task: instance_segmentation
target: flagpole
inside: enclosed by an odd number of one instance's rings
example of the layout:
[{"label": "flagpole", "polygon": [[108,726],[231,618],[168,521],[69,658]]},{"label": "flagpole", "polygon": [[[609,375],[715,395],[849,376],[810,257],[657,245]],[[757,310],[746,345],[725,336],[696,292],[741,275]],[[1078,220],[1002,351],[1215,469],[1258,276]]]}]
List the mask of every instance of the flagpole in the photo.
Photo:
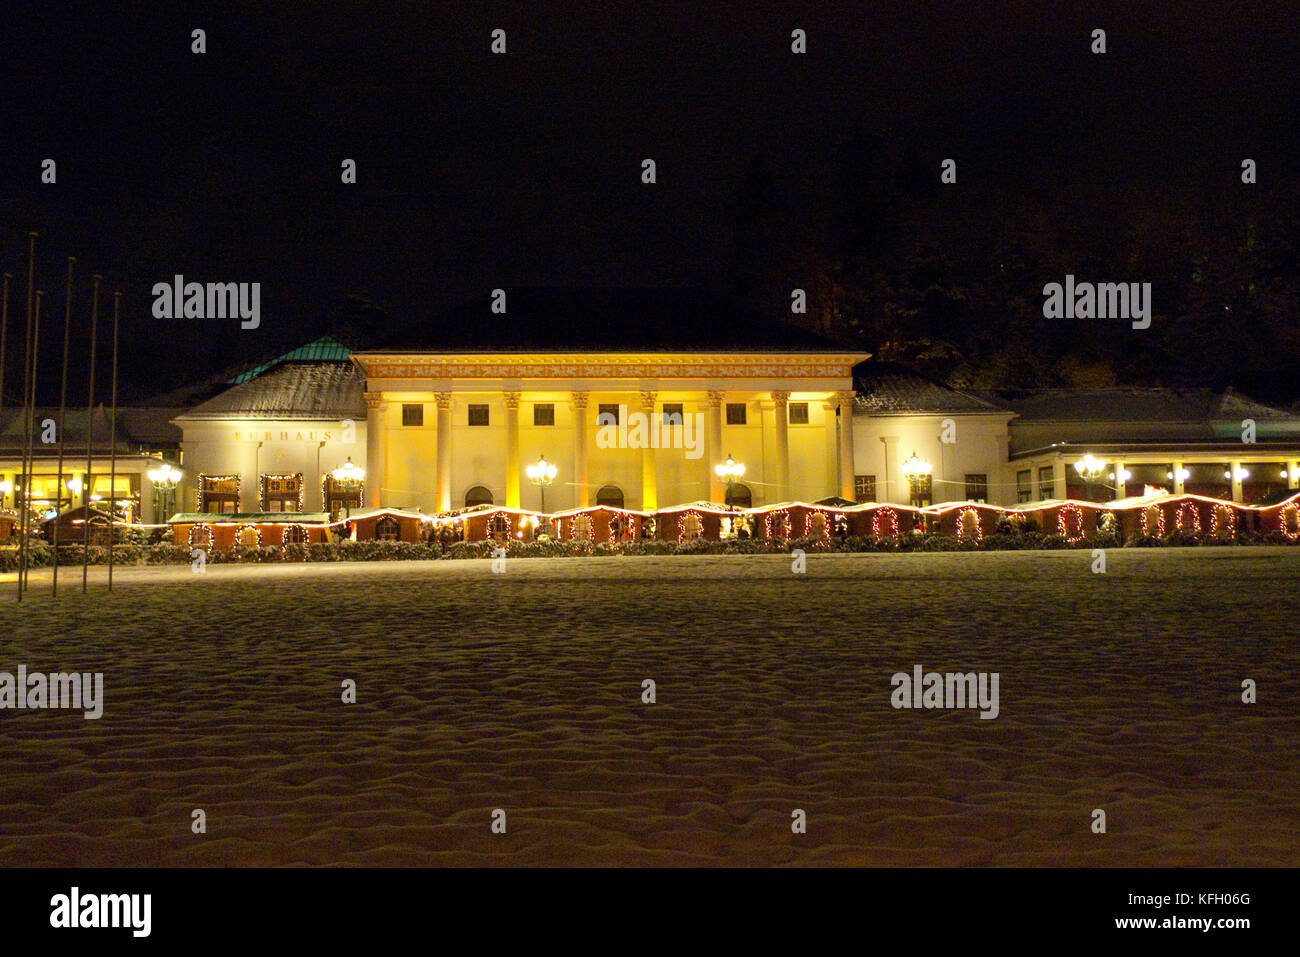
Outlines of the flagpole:
[{"label": "flagpole", "polygon": [[[65,321],[62,363],[60,401],[58,424],[58,460],[56,486],[56,507],[61,498],[63,487],[64,444],[66,415],[66,403],[73,274],[73,268],[76,261],[75,257],[68,257],[68,274],[65,299]],[[52,571],[52,595],[57,597],[59,557],[59,528],[61,524],[60,517],[56,514],[53,536],[54,565]]]},{"label": "flagpole", "polygon": [[[5,373],[8,317],[8,301],[10,282],[12,275],[8,273],[3,273],[3,303],[0,307],[0,428],[3,428],[4,383]],[[3,506],[3,495],[0,493],[0,506]]]},{"label": "flagpole", "polygon": [[117,409],[118,332],[121,291],[114,292],[113,335],[111,404],[110,453],[109,539],[108,590],[112,591],[113,577],[113,565],[115,509],[116,423]]},{"label": "flagpole", "polygon": [[[35,305],[31,349],[31,386],[27,420],[27,450],[29,462],[26,492],[30,501],[30,487],[34,470],[33,434],[34,428],[34,413],[36,400],[40,317],[43,291],[35,290]],[[27,537],[25,534],[23,543],[24,553],[23,567],[21,571],[24,577],[24,588],[28,587],[26,583],[27,572],[26,565],[26,556],[29,551],[27,547]],[[29,516],[28,532],[31,532]],[[30,513],[29,508],[24,511]]]},{"label": "flagpole", "polygon": [[88,558],[90,523],[90,496],[92,485],[93,417],[94,383],[96,354],[96,339],[99,286],[102,276],[95,274],[93,288],[92,321],[91,327],[87,430],[87,462],[85,482],[83,489],[84,496],[83,545],[83,593],[87,591]]},{"label": "flagpole", "polygon": [[22,463],[21,467],[23,506],[20,518],[20,551],[18,600],[21,601],[25,584],[27,553],[28,514],[30,510],[30,482],[28,476],[28,458],[30,454],[31,423],[28,411],[28,397],[31,391],[32,314],[34,279],[34,247],[37,233],[32,230],[29,234],[29,251],[26,306],[26,336],[24,360],[24,381],[22,423]]}]

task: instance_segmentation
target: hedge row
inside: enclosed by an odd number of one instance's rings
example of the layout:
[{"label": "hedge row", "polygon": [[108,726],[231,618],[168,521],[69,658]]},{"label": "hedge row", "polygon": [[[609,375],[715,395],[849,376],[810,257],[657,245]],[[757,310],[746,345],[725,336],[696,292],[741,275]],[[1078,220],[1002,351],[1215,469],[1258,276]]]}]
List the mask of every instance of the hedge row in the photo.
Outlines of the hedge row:
[{"label": "hedge row", "polygon": [[[1040,550],[1167,546],[1298,545],[1279,532],[1263,534],[1241,533],[1231,540],[1220,540],[1209,535],[1176,533],[1160,538],[1134,537],[1123,543],[1113,536],[1098,536],[1071,542],[1060,536],[1029,532],[1011,533],[999,532],[986,535],[980,542],[958,540],[949,535],[911,534],[896,540],[850,537],[843,539],[756,539],[719,541],[700,539],[685,544],[648,540],[616,544],[575,541],[524,542],[511,541],[506,544],[507,558],[572,557],[614,555],[667,555],[786,554],[797,548],[807,551],[874,552]],[[238,545],[207,553],[206,560],[213,563],[427,560],[491,558],[497,546],[494,542],[456,542],[444,552],[438,544],[379,541],[340,542],[275,546]],[[170,544],[146,545],[127,543],[114,546],[114,563],[121,565],[191,564],[191,549]],[[30,567],[47,567],[53,564],[54,550],[43,542],[33,542],[28,554]],[[83,564],[83,545],[59,545],[58,560],[60,566]],[[16,570],[20,553],[16,546],[0,547],[0,573]],[[89,564],[108,564],[108,546],[89,546]]]}]

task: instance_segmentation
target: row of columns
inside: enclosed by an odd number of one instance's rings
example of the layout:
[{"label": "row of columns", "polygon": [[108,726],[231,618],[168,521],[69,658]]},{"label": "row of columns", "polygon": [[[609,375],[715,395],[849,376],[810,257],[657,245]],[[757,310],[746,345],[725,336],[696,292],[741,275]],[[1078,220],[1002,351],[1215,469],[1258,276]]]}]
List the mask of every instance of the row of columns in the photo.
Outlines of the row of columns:
[{"label": "row of columns", "polygon": [[[380,507],[387,460],[387,429],[384,394],[367,391],[367,505]],[[436,392],[436,510],[451,510],[451,392]],[[521,500],[520,417],[521,391],[505,392],[507,451],[506,507],[519,508]],[[588,479],[588,391],[570,392],[574,410],[574,476],[579,508],[590,505]],[[722,502],[725,494],[723,483],[712,467],[722,458],[722,413],[726,392],[713,389],[707,392],[707,439],[706,456],[710,501]],[[839,412],[838,441],[840,496],[852,501],[854,494],[852,392],[835,393],[833,405]],[[789,423],[789,391],[771,391],[775,414],[776,485],[784,498],[790,490]],[[657,509],[657,449],[647,447],[641,450],[642,509]],[[640,410],[648,417],[657,414],[657,391],[640,392]]]}]

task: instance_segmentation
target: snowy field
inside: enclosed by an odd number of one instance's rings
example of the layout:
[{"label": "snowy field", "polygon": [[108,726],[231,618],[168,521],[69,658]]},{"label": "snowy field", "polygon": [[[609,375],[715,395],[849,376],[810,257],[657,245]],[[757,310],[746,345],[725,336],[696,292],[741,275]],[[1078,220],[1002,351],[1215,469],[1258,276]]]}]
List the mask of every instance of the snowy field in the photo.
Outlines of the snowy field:
[{"label": "snowy field", "polygon": [[[810,556],[803,576],[782,556],[510,560],[501,575],[486,561],[312,565],[118,569],[111,596],[94,568],[88,596],[80,594],[80,568],[61,573],[59,601],[49,599],[49,570],[33,575],[34,591],[16,606],[13,576],[0,577],[0,670],[104,672],[104,717],[86,721],[78,711],[0,710],[0,865],[780,865],[1300,865],[1300,587],[1300,548],[1111,550],[1106,574],[1092,574],[1090,552]],[[894,710],[890,676],[924,670],[999,672],[1000,715],[983,721],[976,710]],[[1258,704],[1241,703],[1242,679],[1258,682]],[[340,702],[343,679],[357,681],[357,704]],[[193,809],[206,811],[207,834],[190,833]],[[791,833],[794,808],[807,811],[807,834]],[[493,809],[506,810],[506,834],[490,832]],[[641,703],[644,678],[656,681],[656,704]],[[1095,808],[1106,811],[1106,834],[1091,833]]]}]

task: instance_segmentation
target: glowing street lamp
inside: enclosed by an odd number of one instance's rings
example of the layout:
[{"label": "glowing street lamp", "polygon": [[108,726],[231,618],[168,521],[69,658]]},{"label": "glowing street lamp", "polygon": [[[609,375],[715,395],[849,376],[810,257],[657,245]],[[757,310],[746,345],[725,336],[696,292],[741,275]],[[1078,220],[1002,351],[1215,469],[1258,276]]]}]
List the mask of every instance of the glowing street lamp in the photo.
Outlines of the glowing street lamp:
[{"label": "glowing street lamp", "polygon": [[174,507],[173,495],[176,487],[182,477],[182,471],[175,468],[168,462],[162,462],[158,468],[150,470],[146,473],[152,484],[160,506],[164,512],[171,511]]},{"label": "glowing street lamp", "polygon": [[1077,461],[1074,466],[1077,472],[1089,482],[1093,481],[1104,472],[1108,464],[1105,460],[1095,457],[1090,452],[1081,459]]},{"label": "glowing street lamp", "polygon": [[715,474],[726,481],[730,484],[745,474],[745,466],[741,463],[736,463],[729,453],[725,463],[715,466]]},{"label": "glowing street lamp", "polygon": [[932,474],[932,466],[928,461],[921,459],[914,450],[910,457],[903,462],[902,473],[908,481],[912,506],[919,506],[923,503],[922,484],[925,479]]},{"label": "glowing street lamp", "polygon": [[359,483],[364,479],[365,471],[358,466],[351,462],[350,456],[342,466],[335,469],[331,474],[335,481],[344,484],[351,485]]},{"label": "glowing street lamp", "polygon": [[727,498],[729,506],[735,482],[746,473],[744,463],[737,463],[729,453],[725,462],[715,466],[715,474],[726,483]]},{"label": "glowing street lamp", "polygon": [[545,497],[545,488],[552,483],[558,471],[555,465],[547,462],[542,455],[537,463],[527,466],[525,471],[530,482],[539,488],[541,495],[541,513],[546,514]]}]

